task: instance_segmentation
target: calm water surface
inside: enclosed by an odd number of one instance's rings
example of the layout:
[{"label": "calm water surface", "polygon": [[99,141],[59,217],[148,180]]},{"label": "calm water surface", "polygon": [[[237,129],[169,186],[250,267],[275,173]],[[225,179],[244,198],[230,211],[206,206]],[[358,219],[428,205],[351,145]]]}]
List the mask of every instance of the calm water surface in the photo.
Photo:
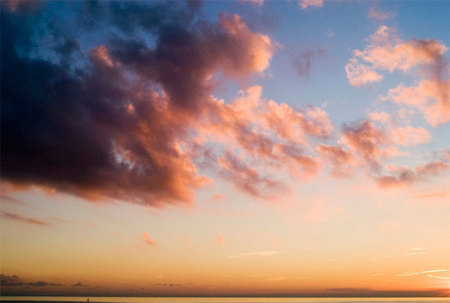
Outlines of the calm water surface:
[{"label": "calm water surface", "polygon": [[[442,303],[446,302],[450,303],[450,298],[189,298],[173,298],[167,297],[163,298],[145,297],[89,297],[91,303],[96,303],[94,302],[125,303],[186,303],[296,303],[294,302],[303,303],[375,303],[379,302],[402,303],[426,303],[437,302]],[[35,301],[46,302],[87,302],[87,297],[37,297],[0,297],[0,301],[14,301],[31,302]]]}]

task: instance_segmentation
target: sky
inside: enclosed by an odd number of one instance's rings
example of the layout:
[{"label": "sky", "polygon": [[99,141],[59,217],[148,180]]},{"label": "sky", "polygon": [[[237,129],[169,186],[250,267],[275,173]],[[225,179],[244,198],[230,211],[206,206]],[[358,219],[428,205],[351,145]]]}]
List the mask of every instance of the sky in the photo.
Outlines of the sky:
[{"label": "sky", "polygon": [[252,0],[242,1],[34,1],[10,0],[1,2],[1,185],[0,232],[1,290],[3,295],[106,295],[117,296],[186,295],[401,296],[450,296],[450,80],[449,60],[450,34],[450,1],[438,1]]}]

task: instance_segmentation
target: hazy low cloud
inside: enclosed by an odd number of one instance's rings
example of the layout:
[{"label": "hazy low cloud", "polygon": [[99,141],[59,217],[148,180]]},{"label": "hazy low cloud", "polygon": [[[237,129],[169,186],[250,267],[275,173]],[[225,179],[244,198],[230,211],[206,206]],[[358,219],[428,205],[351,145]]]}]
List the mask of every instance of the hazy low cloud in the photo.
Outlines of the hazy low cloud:
[{"label": "hazy low cloud", "polygon": [[282,253],[282,251],[257,251],[253,252],[246,252],[235,255],[227,256],[226,258],[230,259],[231,258],[245,257],[252,256],[270,256]]},{"label": "hazy low cloud", "polygon": [[48,282],[44,281],[40,281],[26,282],[21,280],[17,275],[13,275],[9,276],[8,275],[0,274],[0,278],[1,286],[32,286],[36,287],[57,286],[64,286],[64,284]]},{"label": "hazy low cloud", "polygon": [[39,220],[34,218],[26,217],[23,216],[18,214],[5,211],[0,211],[3,217],[20,222],[29,224],[33,225],[42,226],[51,226],[51,224],[45,221]]}]

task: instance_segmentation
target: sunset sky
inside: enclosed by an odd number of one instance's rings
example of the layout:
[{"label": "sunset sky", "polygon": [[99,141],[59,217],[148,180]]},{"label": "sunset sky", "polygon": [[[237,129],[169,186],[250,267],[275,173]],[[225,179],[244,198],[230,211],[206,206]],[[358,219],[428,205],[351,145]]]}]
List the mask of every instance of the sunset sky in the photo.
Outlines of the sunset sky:
[{"label": "sunset sky", "polygon": [[450,1],[243,0],[239,1],[126,1],[13,1],[1,1],[1,170],[0,253],[2,294],[111,295],[428,295],[450,296]]}]

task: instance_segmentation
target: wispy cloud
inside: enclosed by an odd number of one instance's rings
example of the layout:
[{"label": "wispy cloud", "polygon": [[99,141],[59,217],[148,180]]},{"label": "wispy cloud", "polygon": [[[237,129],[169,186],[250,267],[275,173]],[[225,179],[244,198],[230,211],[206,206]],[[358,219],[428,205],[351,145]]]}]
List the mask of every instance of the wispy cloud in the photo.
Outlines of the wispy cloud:
[{"label": "wispy cloud", "polygon": [[449,270],[445,269],[437,269],[433,270],[429,270],[417,272],[406,272],[402,274],[397,274],[398,277],[407,277],[420,275],[432,273],[441,272],[446,272]]},{"label": "wispy cloud", "polygon": [[225,237],[222,235],[218,235],[216,238],[216,242],[219,244],[223,244],[225,241]]},{"label": "wispy cloud", "polygon": [[376,19],[382,21],[395,17],[395,13],[394,12],[384,11],[372,7],[369,11],[368,16],[370,18]]},{"label": "wispy cloud", "polygon": [[50,224],[48,222],[33,218],[27,217],[14,213],[3,211],[1,211],[2,216],[9,219],[33,225],[42,226],[50,226]]},{"label": "wispy cloud", "polygon": [[146,243],[153,246],[156,246],[156,243],[152,240],[148,234],[149,233],[143,232],[142,235],[143,238]]},{"label": "wispy cloud", "polygon": [[406,251],[405,256],[422,255],[428,254],[428,250],[426,248],[414,247],[409,249],[409,252],[407,252]]},{"label": "wispy cloud", "polygon": [[431,278],[443,280],[450,280],[450,277],[446,277],[431,275],[426,275],[430,278]]},{"label": "wispy cloud", "polygon": [[257,251],[253,252],[246,252],[235,255],[227,256],[226,258],[230,259],[231,258],[245,257],[252,256],[270,256],[282,253],[282,251]]}]

